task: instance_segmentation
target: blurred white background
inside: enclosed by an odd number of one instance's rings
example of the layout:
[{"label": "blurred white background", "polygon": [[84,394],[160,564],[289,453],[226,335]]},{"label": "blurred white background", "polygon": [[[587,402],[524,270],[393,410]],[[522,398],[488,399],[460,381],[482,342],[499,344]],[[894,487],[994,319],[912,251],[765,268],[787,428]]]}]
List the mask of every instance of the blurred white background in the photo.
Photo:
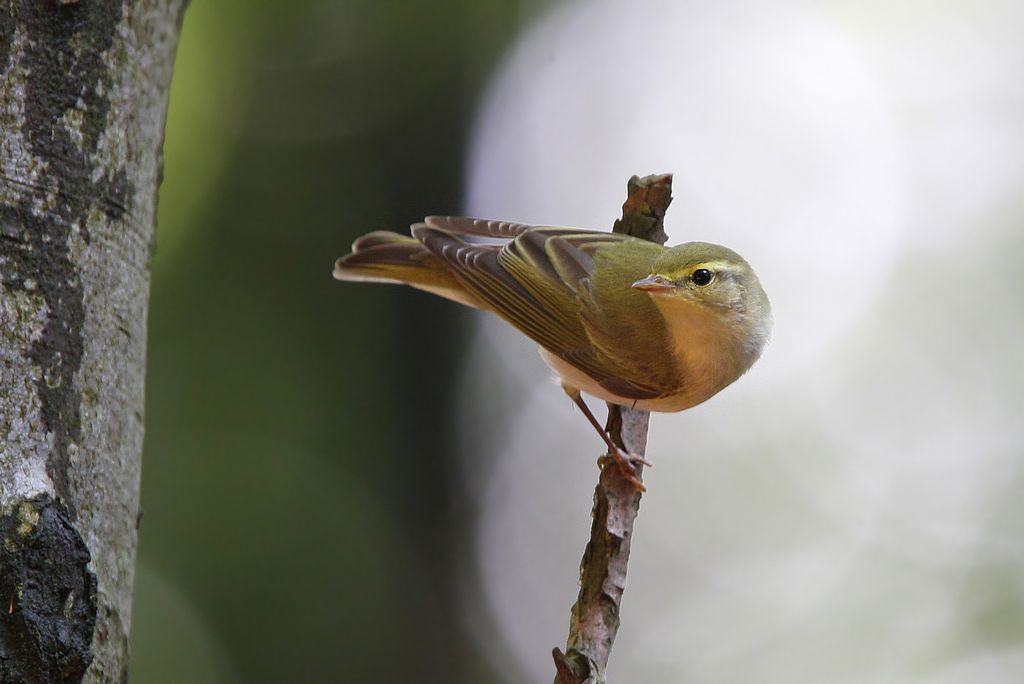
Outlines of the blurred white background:
[{"label": "blurred white background", "polygon": [[[469,166],[469,213],[512,220],[611,229],[631,174],[675,173],[675,201],[667,216],[670,244],[701,239],[732,246],[753,264],[773,302],[776,332],[763,358],[747,376],[708,403],[681,414],[653,416],[644,499],[609,679],[619,682],[996,684],[1024,681],[1024,427],[1024,310],[1024,40],[1024,5],[1013,2],[746,2],[603,1],[562,3],[522,35],[497,74],[481,109]],[[483,318],[465,375],[466,421],[481,427],[465,440],[465,477],[480,509],[473,568],[467,568],[468,603],[466,618],[486,650],[496,635],[508,648],[492,648],[514,681],[551,681],[550,649],[563,645],[584,543],[600,442],[553,382],[531,343],[498,322]]]}]

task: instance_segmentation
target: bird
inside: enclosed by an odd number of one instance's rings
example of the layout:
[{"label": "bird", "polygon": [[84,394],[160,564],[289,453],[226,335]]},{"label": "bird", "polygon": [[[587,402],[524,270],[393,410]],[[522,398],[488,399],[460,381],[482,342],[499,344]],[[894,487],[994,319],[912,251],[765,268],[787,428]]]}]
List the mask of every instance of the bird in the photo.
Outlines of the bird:
[{"label": "bird", "polygon": [[350,253],[336,260],[333,274],[338,280],[404,284],[498,316],[533,340],[563,389],[599,433],[627,479],[643,490],[631,461],[647,462],[621,453],[584,402],[582,392],[613,404],[656,412],[678,412],[706,401],[743,375],[761,355],[772,329],[771,303],[752,267],[732,249],[705,242],[689,242],[669,247],[619,233],[454,216],[430,216],[411,226],[409,236],[390,231],[373,231],[354,240]]}]

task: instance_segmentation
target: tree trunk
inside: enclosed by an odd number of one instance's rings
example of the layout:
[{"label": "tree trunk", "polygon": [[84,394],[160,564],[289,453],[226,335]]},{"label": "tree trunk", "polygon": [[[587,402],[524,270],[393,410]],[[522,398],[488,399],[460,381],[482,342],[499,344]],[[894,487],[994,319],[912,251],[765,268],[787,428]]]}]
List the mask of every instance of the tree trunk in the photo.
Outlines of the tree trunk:
[{"label": "tree trunk", "polygon": [[0,4],[0,268],[0,682],[126,682],[131,596],[139,511],[138,500],[142,438],[147,299],[167,95],[184,0],[8,0]]}]

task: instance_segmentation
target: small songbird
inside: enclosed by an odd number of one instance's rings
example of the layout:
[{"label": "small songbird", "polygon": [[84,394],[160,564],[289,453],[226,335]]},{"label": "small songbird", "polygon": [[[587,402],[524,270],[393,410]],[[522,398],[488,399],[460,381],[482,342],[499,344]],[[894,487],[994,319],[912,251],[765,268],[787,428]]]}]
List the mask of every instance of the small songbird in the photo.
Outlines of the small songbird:
[{"label": "small songbird", "polygon": [[387,231],[374,231],[355,240],[351,253],[338,259],[333,273],[336,279],[406,284],[500,316],[538,344],[541,356],[558,377],[563,388],[603,438],[627,478],[642,488],[633,469],[583,402],[581,391],[611,403],[657,412],[677,412],[705,401],[740,377],[760,356],[771,330],[770,303],[756,275],[744,259],[728,248],[698,241],[667,247],[622,234],[458,217],[429,217],[411,227],[411,237]]}]

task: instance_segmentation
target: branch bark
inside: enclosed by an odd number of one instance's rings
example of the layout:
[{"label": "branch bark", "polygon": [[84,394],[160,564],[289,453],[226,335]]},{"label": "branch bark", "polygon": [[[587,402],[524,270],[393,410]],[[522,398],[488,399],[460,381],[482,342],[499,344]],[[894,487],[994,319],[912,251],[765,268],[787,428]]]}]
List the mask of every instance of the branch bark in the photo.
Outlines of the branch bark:
[{"label": "branch bark", "polygon": [[[565,653],[556,647],[553,652],[556,668],[555,684],[604,684],[606,667],[619,625],[619,610],[625,585],[633,529],[642,494],[616,467],[603,467],[595,490],[591,536],[581,562],[579,595],[571,610],[569,633]],[[668,240],[663,228],[665,213],[671,201],[672,176],[667,174],[630,179],[622,218],[616,221],[613,230],[663,244]],[[627,453],[643,456],[646,448],[649,413],[609,403],[607,430],[615,443]],[[637,476],[642,478],[642,466],[637,465]]]},{"label": "branch bark", "polygon": [[10,0],[0,6],[0,544],[0,682],[127,682],[131,595],[137,534],[148,289],[167,94],[185,0]]}]

